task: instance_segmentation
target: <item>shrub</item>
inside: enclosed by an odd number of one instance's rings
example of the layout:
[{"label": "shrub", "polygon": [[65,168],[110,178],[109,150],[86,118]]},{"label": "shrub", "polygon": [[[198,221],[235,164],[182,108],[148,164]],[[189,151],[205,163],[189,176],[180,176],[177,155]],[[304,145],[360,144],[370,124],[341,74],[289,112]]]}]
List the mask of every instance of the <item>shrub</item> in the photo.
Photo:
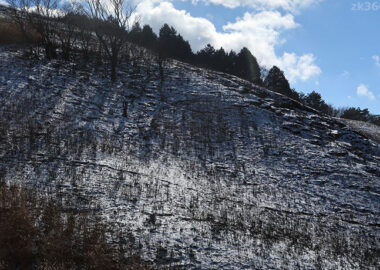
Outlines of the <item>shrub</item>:
[{"label": "shrub", "polygon": [[3,184],[0,189],[0,269],[102,269],[148,269],[148,265],[142,261],[136,252],[131,251],[132,256],[125,258],[122,250],[107,242],[105,225],[99,222],[93,222],[90,216],[82,213],[65,212],[50,198],[38,198],[37,194],[29,190],[15,186],[9,187]]},{"label": "shrub", "polygon": [[[4,45],[13,44],[23,44],[27,43],[27,42],[21,32],[17,25],[5,19],[0,19],[0,44],[6,44]],[[30,33],[31,40],[29,41],[33,44],[35,44],[38,42],[39,38],[38,34],[34,31],[31,29],[29,29]]]},{"label": "shrub", "polygon": [[23,38],[22,36],[21,31],[18,30],[16,26],[5,20],[0,20],[0,44],[8,44],[23,43]]}]

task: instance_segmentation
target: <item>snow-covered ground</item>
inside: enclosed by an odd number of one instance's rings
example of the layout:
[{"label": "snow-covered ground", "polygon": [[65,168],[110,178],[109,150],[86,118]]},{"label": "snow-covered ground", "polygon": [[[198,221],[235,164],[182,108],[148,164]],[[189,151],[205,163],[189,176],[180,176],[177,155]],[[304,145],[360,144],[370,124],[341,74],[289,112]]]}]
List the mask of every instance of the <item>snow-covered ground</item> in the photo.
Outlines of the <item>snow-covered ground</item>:
[{"label": "snow-covered ground", "polygon": [[345,122],[350,128],[362,135],[379,143],[380,143],[380,127],[374,124],[366,122],[353,120],[343,119],[340,120],[344,122]]},{"label": "snow-covered ground", "polygon": [[57,194],[63,201],[70,196],[76,202],[74,206],[94,210],[111,224],[113,229],[123,231],[122,237],[140,246],[145,257],[174,268],[195,269],[379,269],[380,231],[380,145],[352,130],[339,120],[319,115],[313,110],[283,96],[258,87],[233,76],[201,69],[175,61],[166,64],[164,81],[160,80],[158,68],[154,61],[134,61],[120,66],[117,83],[113,84],[105,77],[103,65],[40,60],[25,58],[20,51],[0,46],[0,179],[11,182],[24,182],[31,186]]}]

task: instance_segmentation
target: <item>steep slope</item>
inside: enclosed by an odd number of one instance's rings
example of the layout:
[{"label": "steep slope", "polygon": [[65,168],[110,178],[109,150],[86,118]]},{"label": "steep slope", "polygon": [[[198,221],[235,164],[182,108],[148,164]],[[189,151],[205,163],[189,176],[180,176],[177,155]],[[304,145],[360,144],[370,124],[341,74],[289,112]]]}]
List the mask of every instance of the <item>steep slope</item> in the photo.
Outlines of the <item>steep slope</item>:
[{"label": "steep slope", "polygon": [[0,47],[0,180],[24,182],[33,187],[57,194],[64,204],[67,197],[75,198],[76,204],[67,206],[96,211],[113,225],[114,230],[123,230],[123,235],[141,248],[145,257],[175,268],[210,269],[374,269],[378,266],[380,231],[380,148],[379,144],[360,135],[338,120],[319,115],[313,110],[285,97],[261,88],[232,76],[200,69],[173,60],[166,64],[164,81],[160,80],[158,68],[154,62],[137,60],[121,65],[117,83],[111,84],[104,76],[105,66],[30,59],[23,57],[20,51]]}]

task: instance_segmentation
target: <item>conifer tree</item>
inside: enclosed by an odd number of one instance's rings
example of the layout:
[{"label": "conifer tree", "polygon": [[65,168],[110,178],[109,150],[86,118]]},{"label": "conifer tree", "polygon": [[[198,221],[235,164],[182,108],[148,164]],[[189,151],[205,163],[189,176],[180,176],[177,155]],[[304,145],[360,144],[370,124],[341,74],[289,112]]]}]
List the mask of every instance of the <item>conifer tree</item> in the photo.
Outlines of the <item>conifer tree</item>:
[{"label": "conifer tree", "polygon": [[141,42],[143,46],[147,48],[152,49],[154,48],[157,42],[157,35],[153,32],[152,28],[148,25],[144,25],[143,29],[142,30],[142,37]]},{"label": "conifer tree", "polygon": [[249,50],[245,47],[238,53],[236,61],[235,74],[240,77],[247,80],[260,85],[262,84],[260,70],[260,68],[256,59]]},{"label": "conifer tree", "polygon": [[265,78],[264,83],[265,87],[266,87],[271,90],[288,96],[291,92],[291,89],[288,81],[285,76],[283,71],[278,68],[277,66],[273,66],[270,70],[267,77]]}]

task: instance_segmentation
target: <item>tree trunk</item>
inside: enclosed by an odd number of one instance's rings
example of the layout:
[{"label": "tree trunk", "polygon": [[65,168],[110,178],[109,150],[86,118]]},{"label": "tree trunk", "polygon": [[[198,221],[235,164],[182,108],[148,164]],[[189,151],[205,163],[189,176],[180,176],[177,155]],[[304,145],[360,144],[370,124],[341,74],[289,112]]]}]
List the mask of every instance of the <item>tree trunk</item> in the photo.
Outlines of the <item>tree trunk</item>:
[{"label": "tree trunk", "polygon": [[161,58],[160,57],[158,61],[159,67],[159,71],[161,83],[163,82],[164,78],[164,72],[163,63],[163,59]]},{"label": "tree trunk", "polygon": [[45,44],[45,54],[48,59],[51,59],[56,58],[56,49],[54,45],[50,42],[49,42]]},{"label": "tree trunk", "polygon": [[69,60],[70,56],[70,45],[65,45],[63,46],[62,47],[62,52],[64,60]]},{"label": "tree trunk", "polygon": [[115,82],[116,80],[116,72],[117,60],[117,56],[113,55],[111,61],[111,78],[112,82]]}]

